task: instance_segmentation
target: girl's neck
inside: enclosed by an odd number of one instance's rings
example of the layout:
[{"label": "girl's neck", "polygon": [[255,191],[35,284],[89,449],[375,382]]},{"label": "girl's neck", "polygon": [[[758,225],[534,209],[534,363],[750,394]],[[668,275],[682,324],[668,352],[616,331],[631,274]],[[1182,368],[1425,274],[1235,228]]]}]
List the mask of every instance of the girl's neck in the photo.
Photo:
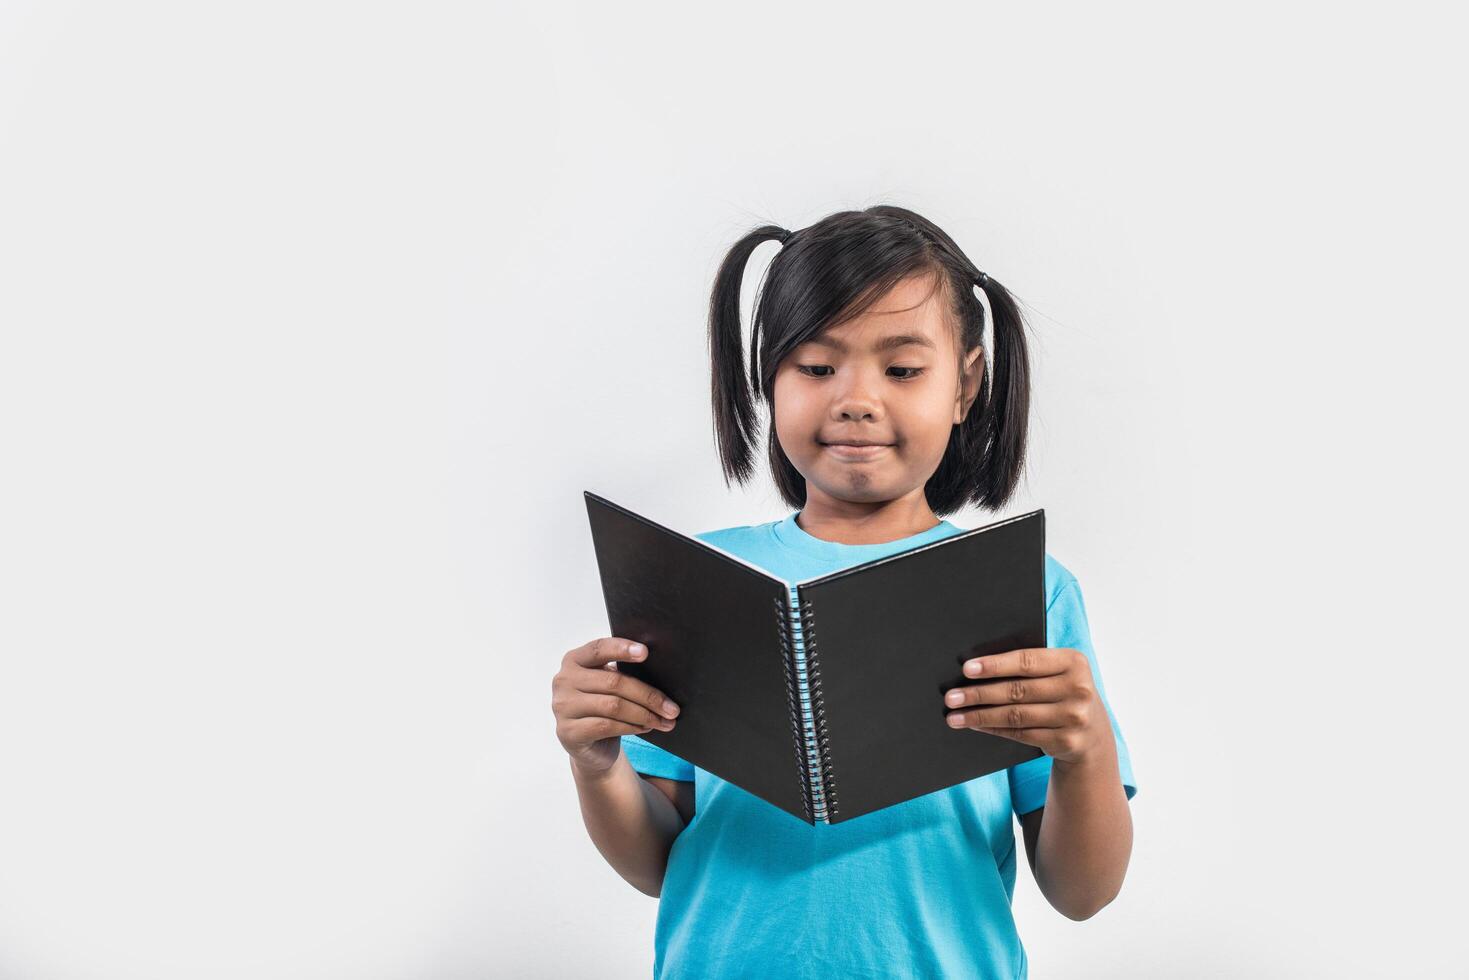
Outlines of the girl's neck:
[{"label": "girl's neck", "polygon": [[797,526],[814,537],[838,543],[856,545],[877,544],[912,536],[931,529],[940,522],[930,509],[921,488],[914,493],[893,500],[880,502],[857,502],[840,500],[812,490],[808,485],[807,501],[796,517]]}]

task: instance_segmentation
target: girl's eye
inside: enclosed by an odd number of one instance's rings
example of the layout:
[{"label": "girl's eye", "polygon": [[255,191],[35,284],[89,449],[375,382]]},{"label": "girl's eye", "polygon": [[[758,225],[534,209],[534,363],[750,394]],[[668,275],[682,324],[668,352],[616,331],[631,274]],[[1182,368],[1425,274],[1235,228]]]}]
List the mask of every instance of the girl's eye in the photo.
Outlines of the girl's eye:
[{"label": "girl's eye", "polygon": [[[911,380],[923,372],[922,368],[893,366],[888,370],[908,373],[894,376],[896,380]],[[824,373],[818,374],[813,372],[820,370],[831,371],[830,365],[798,365],[798,370],[810,377],[826,377],[830,375]]]}]

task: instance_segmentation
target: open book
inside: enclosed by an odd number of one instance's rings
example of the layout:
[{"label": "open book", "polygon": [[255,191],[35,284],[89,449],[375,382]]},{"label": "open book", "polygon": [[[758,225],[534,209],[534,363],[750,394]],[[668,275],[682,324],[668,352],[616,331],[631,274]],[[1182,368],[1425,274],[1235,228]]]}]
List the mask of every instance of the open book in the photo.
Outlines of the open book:
[{"label": "open book", "polygon": [[612,636],[644,642],[650,652],[642,663],[619,661],[616,668],[668,694],[681,708],[673,731],[651,730],[640,737],[809,823],[843,821],[1039,757],[1041,749],[997,735],[947,726],[943,694],[952,687],[977,683],[962,673],[963,662],[977,656],[1046,644],[1044,584],[1044,511],[1038,510],[794,584],[712,545],[662,526],[589,491],[584,492]]}]

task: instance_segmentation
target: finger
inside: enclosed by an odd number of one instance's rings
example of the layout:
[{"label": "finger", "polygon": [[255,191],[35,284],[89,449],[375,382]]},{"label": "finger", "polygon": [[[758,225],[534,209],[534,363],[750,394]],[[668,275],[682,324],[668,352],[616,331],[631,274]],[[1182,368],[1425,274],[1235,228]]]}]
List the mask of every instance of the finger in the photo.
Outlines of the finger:
[{"label": "finger", "polygon": [[648,726],[640,726],[605,718],[582,718],[565,722],[565,736],[568,741],[587,743],[610,737],[626,735],[641,735],[653,730]]},{"label": "finger", "polygon": [[1062,700],[1071,688],[1063,677],[1024,678],[1016,676],[970,685],[963,685],[950,689],[945,695],[944,702],[947,707],[961,707],[971,705],[989,705],[1022,702],[1054,702]]},{"label": "finger", "polygon": [[615,694],[578,691],[568,698],[563,717],[569,720],[585,718],[601,718],[644,727],[654,727],[664,731],[672,730],[675,720],[662,717],[643,705]]},{"label": "finger", "polygon": [[1021,728],[1060,728],[1074,725],[1074,715],[1067,707],[1057,703],[1024,703],[989,707],[978,707],[949,712],[946,717],[947,723],[953,728],[978,727]]},{"label": "finger", "polygon": [[1064,673],[1070,662],[1069,653],[1055,648],[1024,648],[970,659],[963,664],[963,672],[968,677],[1043,676]]},{"label": "finger", "polygon": [[647,648],[642,644],[628,639],[617,637],[600,637],[572,651],[571,656],[572,662],[584,667],[600,667],[616,661],[639,661],[647,658]]},{"label": "finger", "polygon": [[578,690],[594,693],[611,693],[640,704],[668,718],[676,717],[681,709],[675,702],[660,691],[647,683],[630,675],[612,671],[591,669],[575,674],[575,682]]}]

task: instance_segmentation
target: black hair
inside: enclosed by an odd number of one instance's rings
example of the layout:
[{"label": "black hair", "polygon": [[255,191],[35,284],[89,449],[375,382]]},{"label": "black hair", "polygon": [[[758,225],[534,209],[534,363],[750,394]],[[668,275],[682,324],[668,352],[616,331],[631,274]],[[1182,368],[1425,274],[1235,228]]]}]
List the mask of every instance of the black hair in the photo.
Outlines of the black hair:
[{"label": "black hair", "polygon": [[[1009,500],[1020,478],[1025,459],[1030,375],[1022,315],[1010,291],[978,269],[944,231],[913,211],[882,204],[859,211],[839,211],[797,232],[768,224],[752,230],[732,246],[715,275],[708,322],[715,438],[726,480],[746,481],[752,473],[753,446],[758,425],[752,392],[762,395],[773,418],[767,437],[767,455],[779,494],[797,510],[806,504],[806,481],[781,449],[773,426],[776,367],[788,353],[828,328],[860,315],[900,281],[914,275],[931,275],[944,292],[962,355],[983,343],[986,313],[973,288],[981,283],[993,312],[993,368],[983,372],[980,388],[963,422],[954,425],[942,460],[924,487],[929,508],[940,517],[971,503],[994,510]],[[746,264],[753,250],[770,239],[783,242],[757,291],[752,317],[751,360],[747,374],[741,345],[740,298]]]}]

